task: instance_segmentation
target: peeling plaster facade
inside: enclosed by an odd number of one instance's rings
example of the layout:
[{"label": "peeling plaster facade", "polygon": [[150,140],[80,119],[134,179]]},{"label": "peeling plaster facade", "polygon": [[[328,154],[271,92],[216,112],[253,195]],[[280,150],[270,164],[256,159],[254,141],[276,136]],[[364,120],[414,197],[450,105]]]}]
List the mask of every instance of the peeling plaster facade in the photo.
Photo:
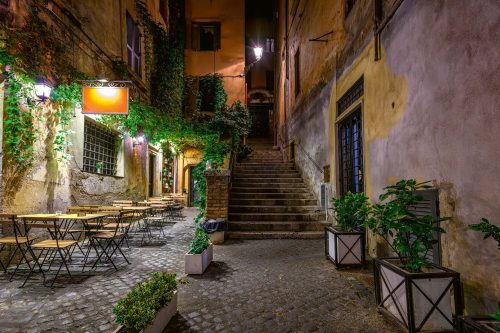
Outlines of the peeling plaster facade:
[{"label": "peeling plaster facade", "polygon": [[[346,17],[345,1],[298,1],[297,9],[284,7],[288,1],[280,1],[280,42],[277,74],[276,119],[280,136],[277,143],[283,147],[284,156],[289,154],[285,143],[294,139],[296,162],[316,193],[324,176],[314,164],[331,167],[330,184],[331,197],[338,195],[337,101],[360,77],[364,77],[364,95],[359,102],[362,106],[365,192],[375,203],[384,186],[404,178],[415,178],[421,181],[430,180],[439,191],[439,208],[441,216],[453,217],[442,225],[447,232],[441,236],[442,264],[461,273],[467,313],[474,314],[494,312],[500,296],[500,254],[493,240],[482,241],[482,234],[466,230],[469,224],[476,223],[483,217],[498,225],[500,213],[500,156],[498,148],[500,141],[500,114],[496,110],[500,104],[500,51],[498,44],[500,33],[500,4],[494,0],[477,3],[466,1],[404,1],[381,34],[381,58],[374,61],[373,2],[358,0]],[[294,52],[300,45],[300,93],[294,97]],[[382,255],[380,243],[370,235],[368,242],[370,256]],[[326,42],[310,42],[309,39],[330,31]],[[384,16],[391,12],[392,1],[384,1]],[[289,35],[284,34],[287,15]]]},{"label": "peeling plaster facade", "polygon": [[[85,117],[78,108],[71,123],[72,134],[67,139],[73,145],[67,150],[72,157],[68,163],[58,162],[50,157],[54,154],[52,142],[57,129],[50,120],[54,111],[46,106],[43,111],[46,122],[36,124],[41,133],[35,145],[37,156],[34,167],[18,182],[8,184],[9,176],[4,165],[2,172],[2,203],[0,208],[4,212],[20,213],[65,211],[68,205],[87,204],[111,204],[113,200],[121,199],[144,200],[148,195],[148,179],[153,178],[153,195],[159,195],[161,190],[162,153],[146,143],[134,146],[132,138],[124,135],[119,144],[117,176],[107,176],[83,171],[83,137]],[[74,60],[74,67],[88,75],[96,77],[102,75],[111,80],[118,79],[113,72],[112,59],[127,59],[125,19],[128,12],[135,20],[137,16],[135,0],[126,0],[103,2],[98,0],[80,1],[52,0],[47,3],[47,12],[41,13],[41,17],[63,37],[71,36],[67,51]],[[30,4],[29,0],[11,1],[12,20],[21,25]],[[130,70],[134,94],[147,95],[143,58],[142,75],[137,75]],[[161,24],[167,26],[159,11],[159,0],[147,0],[147,6],[153,18]],[[150,175],[149,159],[155,155],[153,173]],[[82,26],[76,25],[64,10],[71,14]],[[0,113],[3,114],[3,103],[0,103]],[[4,93],[3,84],[0,89],[1,97]]]}]

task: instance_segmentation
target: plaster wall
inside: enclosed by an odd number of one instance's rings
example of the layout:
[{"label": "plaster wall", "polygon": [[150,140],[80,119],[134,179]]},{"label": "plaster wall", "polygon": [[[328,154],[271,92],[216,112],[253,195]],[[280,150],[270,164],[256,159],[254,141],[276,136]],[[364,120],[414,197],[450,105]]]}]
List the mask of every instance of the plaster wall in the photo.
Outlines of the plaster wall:
[{"label": "plaster wall", "polygon": [[[238,100],[245,104],[245,77],[238,76],[244,72],[245,64],[245,0],[186,0],[187,40],[185,54],[185,62],[186,74],[192,76],[201,76],[216,73],[220,73],[223,77],[225,90],[228,96],[228,105]],[[195,51],[191,49],[191,25],[193,21],[200,22],[221,22],[221,49],[214,51]]]},{"label": "plaster wall", "polygon": [[[498,35],[499,25],[498,5],[491,1],[480,8],[467,2],[405,2],[382,35],[382,60],[375,62],[373,44],[369,44],[341,75],[332,90],[330,109],[330,136],[331,160],[334,167],[332,182],[336,180],[336,137],[335,132],[336,102],[360,77],[364,76],[365,92],[362,100],[365,161],[365,191],[373,202],[378,202],[378,196],[386,185],[404,178],[415,178],[420,181],[431,180],[440,191],[440,214],[453,218],[442,225],[446,232],[441,238],[443,265],[460,272],[464,283],[466,309],[473,314],[494,310],[500,295],[500,256],[493,241],[481,241],[481,235],[467,230],[467,225],[486,217],[493,221],[500,212],[498,207],[500,184],[498,180],[500,160],[496,151],[500,136],[494,129],[500,125],[500,118],[494,107],[499,104],[498,94],[499,82],[498,49],[490,36]],[[372,256],[380,255],[380,243],[370,236],[369,251]],[[463,24],[472,17],[481,17],[481,20]]]},{"label": "plaster wall", "polygon": [[[317,6],[324,8],[342,6],[330,1],[300,2],[298,27],[290,22],[290,73],[286,75],[286,44],[280,43],[278,63],[276,109],[281,142],[291,139],[297,140],[319,164],[326,159],[331,166],[332,195],[336,195],[338,169],[336,131],[337,101],[360,77],[364,76],[364,96],[357,102],[362,105],[365,191],[374,203],[385,186],[403,178],[415,178],[420,181],[431,180],[440,193],[440,215],[452,217],[442,225],[446,232],[441,236],[443,265],[460,272],[464,287],[466,311],[470,314],[495,312],[500,293],[500,254],[493,240],[482,240],[482,234],[466,229],[469,224],[476,223],[484,216],[498,226],[500,194],[500,156],[498,152],[500,116],[496,109],[500,102],[500,73],[498,40],[500,36],[500,5],[495,1],[484,1],[481,6],[464,1],[404,1],[383,32],[381,60],[375,62],[373,37],[369,35],[371,18],[369,3],[358,1],[350,14],[341,20],[339,38],[318,45],[305,42],[310,29],[325,27],[331,13],[316,11],[313,18],[310,11]],[[293,97],[293,45],[301,46],[301,92]],[[297,163],[315,191],[319,186],[319,178],[297,148]],[[370,236],[368,241],[370,256],[377,256],[386,251],[378,240]],[[280,41],[283,41],[283,22],[280,22]],[[281,7],[280,15],[286,11]]]},{"label": "plaster wall", "polygon": [[[27,175],[15,178],[4,165],[2,174],[4,189],[2,211],[15,213],[64,211],[68,205],[91,203],[98,204],[108,204],[117,199],[145,200],[148,192],[148,176],[154,176],[154,195],[161,194],[161,164],[162,154],[149,147],[147,143],[134,146],[131,138],[125,135],[121,141],[118,157],[118,173],[115,177],[83,172],[83,128],[84,118],[79,109],[75,110],[75,116],[71,124],[72,133],[67,139],[73,144],[67,151],[72,157],[68,163],[59,162],[54,158],[53,141],[57,129],[54,123],[53,109],[44,106],[42,120],[36,125],[40,130],[40,134],[35,145],[37,158],[33,167]],[[79,70],[91,76],[105,75],[110,79],[114,79],[110,61],[126,55],[126,30],[123,24],[127,10],[133,17],[137,17],[135,2],[131,0],[104,2],[96,0],[86,1],[56,1],[55,5],[68,9],[81,24],[81,26],[73,25],[65,14],[51,7],[58,18],[42,13],[42,18],[54,26],[54,30],[66,38],[70,36],[67,52],[71,54],[74,60],[74,66]],[[153,175],[149,175],[148,148],[157,154]],[[17,22],[21,22],[29,1],[22,1],[16,11]],[[159,0],[149,0],[147,4],[153,16],[159,16],[159,12],[153,12],[159,5]],[[144,86],[143,78],[136,75],[133,79],[140,91]],[[0,114],[4,112],[0,102]],[[0,88],[0,96],[4,91]]]}]

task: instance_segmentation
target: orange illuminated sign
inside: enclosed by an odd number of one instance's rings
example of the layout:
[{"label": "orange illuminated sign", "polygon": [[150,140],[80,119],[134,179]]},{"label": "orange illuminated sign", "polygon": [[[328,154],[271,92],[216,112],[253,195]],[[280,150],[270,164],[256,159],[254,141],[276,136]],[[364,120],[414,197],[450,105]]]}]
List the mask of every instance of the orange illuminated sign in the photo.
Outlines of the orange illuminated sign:
[{"label": "orange illuminated sign", "polygon": [[83,101],[82,106],[82,114],[128,114],[129,98],[129,92],[127,87],[83,87],[82,97]]}]

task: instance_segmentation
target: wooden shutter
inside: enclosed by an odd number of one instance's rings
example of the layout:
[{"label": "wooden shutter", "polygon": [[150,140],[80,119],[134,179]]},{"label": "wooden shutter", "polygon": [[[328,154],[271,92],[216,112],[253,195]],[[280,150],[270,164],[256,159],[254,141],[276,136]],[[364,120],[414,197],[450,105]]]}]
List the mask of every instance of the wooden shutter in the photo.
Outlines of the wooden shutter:
[{"label": "wooden shutter", "polygon": [[200,25],[197,23],[193,23],[192,26],[191,37],[191,41],[192,49],[196,51],[199,51],[200,49]]},{"label": "wooden shutter", "polygon": [[[413,213],[418,216],[422,216],[429,215],[436,219],[439,217],[438,202],[438,190],[434,189],[427,190],[420,190],[416,193],[421,196],[423,200],[412,209]],[[437,265],[441,265],[441,251],[440,232],[435,231],[434,237],[437,241],[432,250],[428,252],[428,257],[429,261]]]},{"label": "wooden shutter", "polygon": [[218,50],[221,49],[221,24],[219,23],[214,23],[214,28],[215,32],[214,39],[214,50]]}]

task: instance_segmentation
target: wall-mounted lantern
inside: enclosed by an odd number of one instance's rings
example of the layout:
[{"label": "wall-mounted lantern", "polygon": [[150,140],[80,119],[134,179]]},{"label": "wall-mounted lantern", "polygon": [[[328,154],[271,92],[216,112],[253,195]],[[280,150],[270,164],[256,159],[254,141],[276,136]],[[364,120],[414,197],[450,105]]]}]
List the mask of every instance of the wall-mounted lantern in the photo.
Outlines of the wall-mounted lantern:
[{"label": "wall-mounted lantern", "polygon": [[257,46],[253,48],[255,56],[257,61],[261,59],[263,55],[263,48],[259,46]]},{"label": "wall-mounted lantern", "polygon": [[35,94],[37,98],[43,102],[44,101],[49,98],[52,90],[52,86],[46,79],[40,78],[36,80],[35,85]]}]

